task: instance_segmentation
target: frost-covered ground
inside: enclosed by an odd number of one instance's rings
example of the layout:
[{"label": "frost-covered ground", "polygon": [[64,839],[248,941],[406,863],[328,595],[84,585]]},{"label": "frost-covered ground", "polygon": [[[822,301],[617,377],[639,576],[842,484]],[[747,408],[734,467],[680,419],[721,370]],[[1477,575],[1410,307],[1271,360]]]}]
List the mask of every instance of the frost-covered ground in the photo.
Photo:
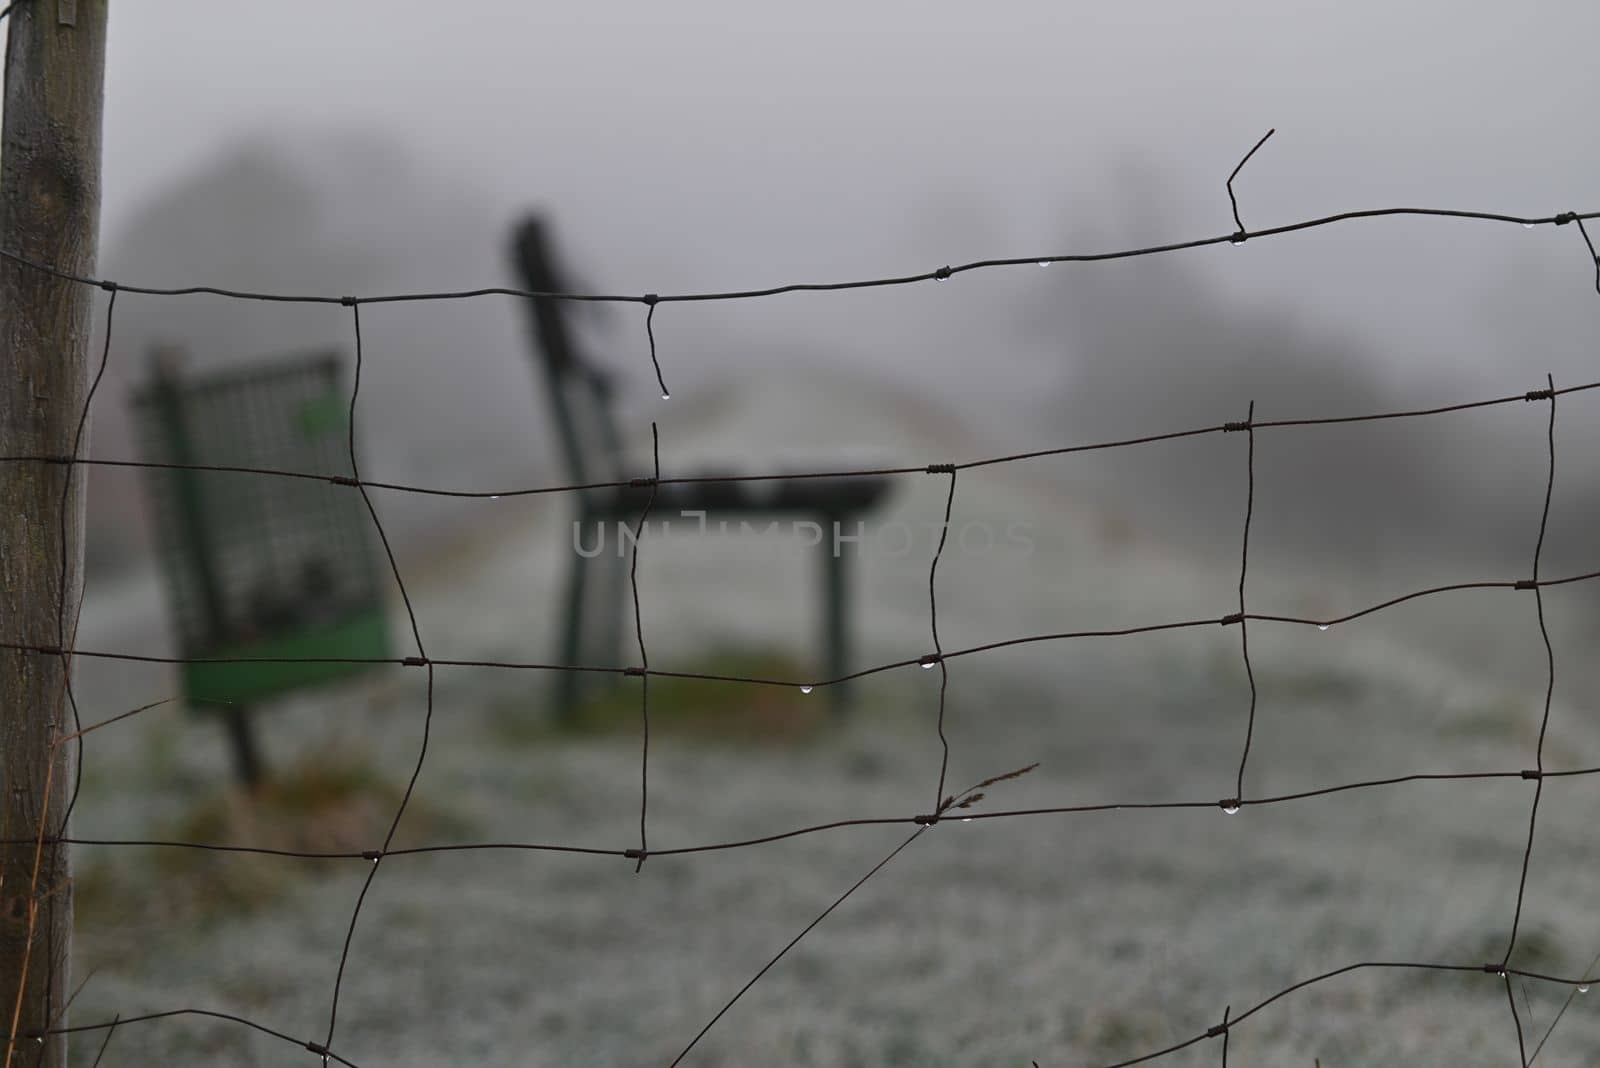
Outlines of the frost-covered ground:
[{"label": "frost-covered ground", "polygon": [[[1497,961],[1509,932],[1533,786],[1514,780],[1409,783],[1259,807],[1026,816],[933,826],[804,939],[725,1016],[684,1062],[693,1065],[1091,1065],[1131,1058],[1186,1039],[1302,979],[1361,960]],[[344,980],[334,1047],[359,1065],[666,1065],[746,979],[908,834],[908,827],[852,827],[744,849],[633,862],[617,858],[492,850],[388,858],[368,894]],[[1514,770],[1531,766],[1545,683],[1531,594],[1487,590],[1423,599],[1330,631],[1260,623],[1249,630],[1260,700],[1245,795],[1259,797],[1415,772]],[[1127,637],[1044,642],[949,661],[950,787],[1038,761],[1038,771],[991,789],[981,809],[1150,801],[1212,801],[1232,794],[1249,704],[1236,628],[1209,627]],[[236,1013],[299,1037],[322,1039],[341,942],[367,866],[362,860],[271,862],[283,883],[238,917],[169,892],[159,851],[81,846],[79,874],[135,890],[83,913],[74,1024],[186,1006]],[[1025,530],[1033,550],[951,543],[938,571],[939,633],[946,650],[1043,632],[1220,616],[1236,608],[1238,570],[1183,558],[1181,532],[1141,532],[1104,507],[1063,496],[1045,477],[1053,460],[965,471],[957,477],[953,529]],[[911,667],[870,678],[852,718],[809,740],[718,744],[657,730],[650,759],[650,844],[657,849],[741,838],[852,816],[910,816],[931,806],[940,755],[933,722],[940,673]],[[640,752],[635,733],[576,735],[507,729],[545,713],[543,675],[440,668],[415,840],[525,841],[622,848],[637,844]],[[1516,1042],[1502,984],[1495,976],[1366,970],[1307,987],[1254,1015],[1231,1035],[1230,1064],[1516,1064]],[[949,422],[866,387],[795,384],[675,406],[661,424],[666,473],[734,453],[750,468],[811,461],[919,463],[970,459],[984,449]],[[652,667],[692,666],[710,644],[780,645],[804,659],[813,647],[812,553],[779,536],[695,539],[675,530],[642,547],[638,581]],[[558,500],[473,502],[483,533],[449,556],[404,561],[430,656],[545,661],[568,532]],[[226,779],[218,731],[165,707],[91,736],[77,836],[139,838],[169,828]],[[1600,782],[1574,777],[1546,783],[1516,963],[1576,976],[1600,948],[1593,820]],[[422,739],[422,673],[413,669],[349,685],[268,711],[263,722],[274,766],[351,752],[403,783]],[[873,664],[928,653],[927,567],[948,477],[910,475],[870,530],[859,578],[862,660]],[[1593,691],[1594,620],[1577,585],[1545,593],[1559,675],[1545,764],[1555,770],[1600,764]],[[119,1029],[103,1064],[301,1064],[313,1055],[230,1023],[181,1017]],[[1431,581],[1483,576],[1430,560],[1404,589],[1273,561],[1265,546],[1248,590],[1252,610],[1292,615],[1342,612]],[[91,592],[79,644],[138,652],[161,649],[160,601],[148,580]],[[171,694],[162,669],[86,661],[79,682],[87,720]],[[1600,1041],[1599,993],[1577,998],[1540,1057],[1549,1066],[1586,1064]],[[1532,1047],[1569,989],[1530,982],[1523,1019]],[[1216,1039],[1172,1055],[1170,1065],[1217,1064]],[[99,1036],[80,1036],[75,1056],[88,1064]],[[1240,470],[1218,478],[1242,499]]]}]

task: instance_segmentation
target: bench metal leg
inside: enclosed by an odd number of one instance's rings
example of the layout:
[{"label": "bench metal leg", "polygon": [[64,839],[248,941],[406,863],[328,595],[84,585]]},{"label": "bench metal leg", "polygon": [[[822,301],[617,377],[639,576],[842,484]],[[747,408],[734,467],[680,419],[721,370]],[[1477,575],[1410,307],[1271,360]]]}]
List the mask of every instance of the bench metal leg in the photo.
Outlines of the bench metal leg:
[{"label": "bench metal leg", "polygon": [[[824,592],[822,618],[822,646],[824,651],[826,678],[839,679],[850,671],[849,596],[849,571],[845,545],[835,549],[831,537],[825,536],[820,547],[823,554]],[[832,711],[841,715],[850,705],[851,683],[839,683],[828,687]]]},{"label": "bench metal leg", "polygon": [[[577,545],[567,546],[570,556],[564,596],[565,608],[564,630],[561,636],[557,663],[564,665],[577,665],[582,663],[583,645],[585,588],[588,562],[577,550]],[[553,697],[557,716],[569,722],[576,713],[583,673],[576,671],[557,671],[553,680]],[[579,544],[589,545],[593,525],[586,519],[578,519],[576,528]]]},{"label": "bench metal leg", "polygon": [[[624,638],[624,618],[631,618],[631,603],[628,599],[630,561],[623,553],[609,551],[605,554],[602,598],[604,615],[599,647],[605,658],[603,662],[608,665],[625,665],[638,662],[636,648]],[[620,675],[604,676],[613,687],[623,681]]]},{"label": "bench metal leg", "polygon": [[223,709],[224,726],[227,730],[236,777],[244,788],[252,791],[261,785],[264,775],[263,763],[249,717],[250,709],[242,705],[230,704]]}]

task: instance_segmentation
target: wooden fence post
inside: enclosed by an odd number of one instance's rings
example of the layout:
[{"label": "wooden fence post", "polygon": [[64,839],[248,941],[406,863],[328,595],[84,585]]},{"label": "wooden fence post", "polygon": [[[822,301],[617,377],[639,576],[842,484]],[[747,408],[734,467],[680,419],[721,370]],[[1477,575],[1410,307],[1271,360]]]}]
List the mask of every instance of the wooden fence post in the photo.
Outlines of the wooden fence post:
[{"label": "wooden fence post", "polygon": [[[64,1025],[72,915],[70,870],[62,820],[73,785],[71,746],[55,744],[71,727],[65,696],[67,657],[0,649],[0,834],[5,843],[35,838],[44,827],[44,845],[0,843],[0,1026],[8,1037],[3,1064],[66,1068],[66,1035],[33,1036]],[[23,0],[12,5],[6,23],[3,129],[0,133],[0,248],[76,275],[94,272],[99,210],[102,100],[107,0]],[[86,357],[95,290],[7,259],[0,259],[0,455],[67,456],[71,452],[87,388]],[[58,644],[58,620],[65,616],[65,644],[70,644],[82,585],[85,471],[62,463],[0,462],[0,638],[8,642],[47,646]],[[70,478],[63,545],[61,503]]]}]

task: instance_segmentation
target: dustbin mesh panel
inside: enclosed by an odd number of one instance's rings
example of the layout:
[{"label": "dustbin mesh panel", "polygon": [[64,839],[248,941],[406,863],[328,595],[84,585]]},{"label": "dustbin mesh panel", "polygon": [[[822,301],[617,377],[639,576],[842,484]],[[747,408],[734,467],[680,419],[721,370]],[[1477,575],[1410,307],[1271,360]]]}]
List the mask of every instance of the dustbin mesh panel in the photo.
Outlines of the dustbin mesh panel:
[{"label": "dustbin mesh panel", "polygon": [[[382,599],[370,536],[370,521],[357,489],[315,480],[229,472],[147,469],[159,550],[172,591],[180,641],[186,655],[195,656],[224,645],[281,635],[371,611]],[[136,394],[135,407],[144,457],[153,462],[252,467],[327,475],[349,475],[347,393],[341,386],[337,356],[320,354],[174,381],[160,378]]]}]

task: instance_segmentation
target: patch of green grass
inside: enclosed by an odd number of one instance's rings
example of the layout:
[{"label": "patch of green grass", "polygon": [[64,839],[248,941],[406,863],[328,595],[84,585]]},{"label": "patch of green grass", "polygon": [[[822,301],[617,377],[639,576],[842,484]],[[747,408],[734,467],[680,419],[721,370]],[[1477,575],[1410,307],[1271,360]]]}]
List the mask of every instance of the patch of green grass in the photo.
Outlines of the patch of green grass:
[{"label": "patch of green grass", "polygon": [[[151,839],[310,852],[354,852],[380,846],[402,798],[403,785],[382,777],[372,766],[358,761],[321,756],[274,771],[256,792],[228,789],[199,796],[179,818],[150,832]],[[265,854],[235,853],[175,847],[151,847],[138,857],[94,858],[81,869],[74,883],[78,922],[87,932],[107,926],[176,923],[205,926],[257,910],[283,897],[296,882],[350,861],[289,859]],[[394,845],[465,833],[464,821],[414,796],[408,805]]]},{"label": "patch of green grass", "polygon": [[[828,723],[833,703],[825,687],[807,695],[796,686],[755,685],[736,682],[650,677],[648,698],[652,734],[734,742],[793,742],[813,737]],[[493,712],[493,730],[504,742],[523,743],[559,736],[601,736],[616,733],[634,733],[639,731],[641,678],[620,678],[597,683],[591,696],[566,714],[538,715],[524,702],[504,703]],[[749,678],[799,679],[807,677],[806,666],[782,651],[756,647],[724,647],[692,661],[673,663],[672,670],[690,673]]]},{"label": "patch of green grass", "polygon": [[1095,1051],[1097,1057],[1123,1057],[1140,1050],[1146,1050],[1160,1042],[1165,1024],[1159,1013],[1136,1008],[1127,1010],[1111,1010],[1102,1012],[1093,1017],[1080,1036],[1080,1041]]},{"label": "patch of green grass", "polygon": [[1530,729],[1536,729],[1539,714],[1523,697],[1506,696],[1473,708],[1446,721],[1445,730],[1459,737],[1505,740],[1521,739],[1527,736]]},{"label": "patch of green grass", "polygon": [[1272,671],[1264,673],[1257,669],[1257,675],[1263,692],[1278,698],[1313,701],[1352,702],[1362,699],[1369,690],[1370,680],[1355,672],[1343,671],[1336,668],[1318,667],[1301,670],[1280,672]]},{"label": "patch of green grass", "polygon": [[[1534,971],[1549,972],[1559,970],[1565,964],[1562,941],[1541,927],[1526,925],[1519,931],[1512,959],[1512,967]],[[1486,934],[1477,945],[1476,958],[1486,962],[1496,962],[1502,958],[1505,950],[1505,935]]]},{"label": "patch of green grass", "polygon": [[[1558,973],[1565,969],[1581,969],[1586,961],[1568,959],[1567,942],[1542,927],[1524,924],[1519,932],[1511,962],[1511,968],[1548,973]],[[1506,932],[1484,931],[1471,934],[1462,940],[1461,944],[1470,947],[1458,957],[1464,962],[1498,963],[1504,957],[1507,936]],[[1482,978],[1470,972],[1427,971],[1412,975],[1397,977],[1393,981],[1413,986],[1455,990],[1464,989]]]}]

